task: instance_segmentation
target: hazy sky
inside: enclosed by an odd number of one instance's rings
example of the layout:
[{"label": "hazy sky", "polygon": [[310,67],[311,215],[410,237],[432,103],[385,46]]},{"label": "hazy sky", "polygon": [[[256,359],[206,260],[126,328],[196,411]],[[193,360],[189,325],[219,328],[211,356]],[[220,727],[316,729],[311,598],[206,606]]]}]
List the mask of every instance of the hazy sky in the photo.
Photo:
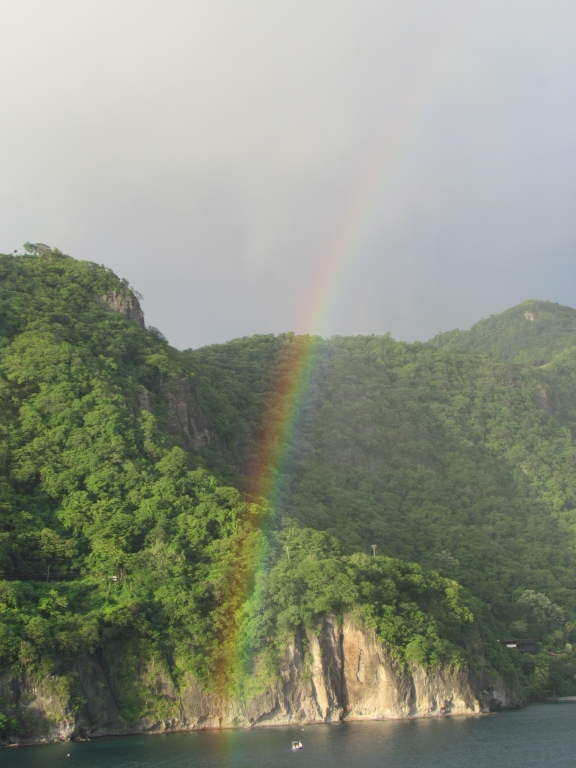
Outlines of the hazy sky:
[{"label": "hazy sky", "polygon": [[28,240],[48,243],[77,258],[106,263],[143,293],[147,323],[158,327],[178,348],[193,347],[256,333],[310,330],[324,335],[391,332],[396,338],[423,340],[442,330],[465,326],[531,296],[576,305],[576,3],[559,0],[387,0],[342,2],[338,0],[185,0],[0,0],[0,251],[11,252]]}]

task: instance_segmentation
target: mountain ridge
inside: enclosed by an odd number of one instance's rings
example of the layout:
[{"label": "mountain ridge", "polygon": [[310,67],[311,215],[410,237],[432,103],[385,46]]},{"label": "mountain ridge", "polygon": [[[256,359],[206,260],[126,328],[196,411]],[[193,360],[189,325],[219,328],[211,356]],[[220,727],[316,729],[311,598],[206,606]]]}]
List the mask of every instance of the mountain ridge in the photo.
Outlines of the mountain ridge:
[{"label": "mountain ridge", "polygon": [[479,321],[466,331],[458,329],[438,334],[425,343],[436,348],[457,348],[466,351],[483,351],[492,353],[496,357],[512,362],[540,365],[550,362],[553,357],[565,349],[576,345],[576,310],[553,302],[534,299],[529,299],[502,312]]}]

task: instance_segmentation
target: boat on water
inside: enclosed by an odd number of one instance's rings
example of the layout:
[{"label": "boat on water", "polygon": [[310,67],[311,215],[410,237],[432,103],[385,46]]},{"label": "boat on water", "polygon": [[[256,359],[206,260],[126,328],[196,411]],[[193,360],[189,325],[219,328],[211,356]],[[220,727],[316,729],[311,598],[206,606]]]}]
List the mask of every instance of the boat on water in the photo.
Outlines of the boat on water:
[{"label": "boat on water", "polygon": [[292,744],[292,750],[298,750],[303,749],[303,746],[301,742],[299,741],[293,741]]}]

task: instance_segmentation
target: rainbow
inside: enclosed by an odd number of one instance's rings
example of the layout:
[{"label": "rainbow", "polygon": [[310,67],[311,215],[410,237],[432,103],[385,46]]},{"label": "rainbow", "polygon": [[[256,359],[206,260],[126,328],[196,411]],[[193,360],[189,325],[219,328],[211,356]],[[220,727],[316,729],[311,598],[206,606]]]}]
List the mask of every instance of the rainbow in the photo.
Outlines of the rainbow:
[{"label": "rainbow", "polygon": [[272,525],[280,490],[278,481],[291,443],[292,434],[309,388],[308,384],[314,372],[317,359],[316,351],[321,339],[307,335],[297,336],[290,334],[286,338],[282,352],[271,386],[272,397],[263,419],[256,455],[252,459],[252,471],[248,479],[247,495],[246,518],[234,558],[234,568],[229,577],[233,584],[232,593],[225,607],[218,633],[218,647],[215,662],[215,674],[216,684],[222,694],[228,696],[238,692],[238,682],[248,670],[244,666],[247,654],[242,635],[242,620],[245,615],[246,601],[252,592],[257,574],[262,571],[268,552],[267,528]]},{"label": "rainbow", "polygon": [[362,246],[379,218],[379,213],[386,205],[386,194],[392,191],[394,182],[402,168],[409,149],[417,143],[426,117],[446,89],[456,68],[455,64],[465,50],[480,11],[471,6],[464,10],[460,33],[454,37],[450,44],[439,48],[437,56],[412,92],[411,102],[404,115],[388,133],[387,137],[368,152],[360,167],[334,230],[329,234],[320,255],[314,277],[310,281],[305,308],[296,324],[303,333],[326,335],[338,301],[344,289],[349,274]]},{"label": "rainbow", "polygon": [[[442,50],[415,95],[408,115],[384,143],[368,155],[352,188],[338,224],[321,253],[315,275],[310,279],[306,307],[297,325],[304,331],[303,335],[287,335],[280,362],[275,373],[272,388],[273,395],[266,411],[251,474],[249,478],[248,497],[260,502],[259,507],[269,512],[256,514],[243,540],[240,562],[244,564],[242,573],[237,575],[234,602],[235,619],[228,624],[224,645],[227,669],[226,677],[231,682],[238,679],[244,653],[239,634],[239,628],[242,605],[250,595],[257,572],[262,568],[266,550],[266,527],[273,519],[280,495],[280,481],[295,430],[319,359],[318,351],[351,268],[384,203],[385,193],[391,189],[407,150],[417,139],[423,117],[449,78],[453,63],[462,49],[467,35],[463,35],[455,44]],[[476,12],[470,11],[466,28],[471,29]]]}]

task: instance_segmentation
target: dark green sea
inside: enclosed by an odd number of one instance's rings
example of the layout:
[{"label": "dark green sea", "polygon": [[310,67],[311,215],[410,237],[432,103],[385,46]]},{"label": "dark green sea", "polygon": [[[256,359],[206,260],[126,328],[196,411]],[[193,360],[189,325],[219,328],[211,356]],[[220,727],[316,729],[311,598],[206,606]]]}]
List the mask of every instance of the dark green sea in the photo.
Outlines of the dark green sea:
[{"label": "dark green sea", "polygon": [[[535,704],[522,709],[480,717],[461,717],[425,720],[368,722],[310,726],[304,729],[292,727],[229,731],[210,731],[164,735],[123,737],[96,739],[86,743],[67,743],[33,747],[21,747],[0,750],[0,765],[4,768],[308,768],[525,768],[573,768],[576,764],[576,704]],[[293,753],[290,747],[292,739],[302,741],[305,749]]]}]

